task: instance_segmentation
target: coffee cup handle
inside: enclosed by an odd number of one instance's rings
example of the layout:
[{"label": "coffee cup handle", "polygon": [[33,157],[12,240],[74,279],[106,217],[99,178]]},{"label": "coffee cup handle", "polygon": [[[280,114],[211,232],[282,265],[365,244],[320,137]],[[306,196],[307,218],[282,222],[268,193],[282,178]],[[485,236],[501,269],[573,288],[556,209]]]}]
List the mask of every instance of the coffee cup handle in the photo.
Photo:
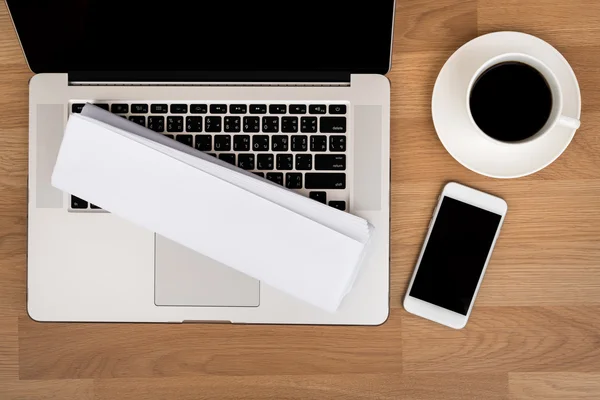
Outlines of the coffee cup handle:
[{"label": "coffee cup handle", "polygon": [[560,116],[558,123],[561,126],[573,129],[579,129],[581,124],[580,120],[573,118],[564,116]]}]

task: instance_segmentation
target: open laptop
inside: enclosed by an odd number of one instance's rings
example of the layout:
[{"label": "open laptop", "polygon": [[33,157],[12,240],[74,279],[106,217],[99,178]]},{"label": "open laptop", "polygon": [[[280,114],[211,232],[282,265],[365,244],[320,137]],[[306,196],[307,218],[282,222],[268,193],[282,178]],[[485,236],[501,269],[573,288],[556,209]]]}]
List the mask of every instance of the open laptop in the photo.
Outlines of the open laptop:
[{"label": "open laptop", "polygon": [[[166,2],[61,1],[6,0],[30,68],[36,73],[30,83],[28,267],[28,313],[37,321],[162,322],[212,321],[239,323],[338,324],[380,324],[387,319],[389,307],[390,84],[384,75],[390,68],[395,1],[360,2],[307,0],[300,2],[237,1],[205,2],[172,1]],[[203,256],[50,186],[50,179],[66,121],[89,101],[135,122],[327,204],[366,218],[376,227],[370,252],[353,288],[335,314],[322,311]],[[251,236],[253,227],[238,226]]]}]

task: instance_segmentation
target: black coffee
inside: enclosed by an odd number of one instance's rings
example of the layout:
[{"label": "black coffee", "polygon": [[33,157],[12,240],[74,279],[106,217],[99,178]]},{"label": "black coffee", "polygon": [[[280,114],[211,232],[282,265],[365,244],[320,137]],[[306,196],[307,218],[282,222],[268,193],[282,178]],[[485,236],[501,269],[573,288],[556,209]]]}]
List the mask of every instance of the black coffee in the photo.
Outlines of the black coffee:
[{"label": "black coffee", "polygon": [[484,133],[497,140],[505,142],[517,142],[531,137],[542,129],[551,115],[553,101],[551,89],[543,75],[534,68],[526,64],[518,62],[505,62],[493,66],[484,72],[474,84],[470,97],[470,107],[471,113],[477,125]]}]

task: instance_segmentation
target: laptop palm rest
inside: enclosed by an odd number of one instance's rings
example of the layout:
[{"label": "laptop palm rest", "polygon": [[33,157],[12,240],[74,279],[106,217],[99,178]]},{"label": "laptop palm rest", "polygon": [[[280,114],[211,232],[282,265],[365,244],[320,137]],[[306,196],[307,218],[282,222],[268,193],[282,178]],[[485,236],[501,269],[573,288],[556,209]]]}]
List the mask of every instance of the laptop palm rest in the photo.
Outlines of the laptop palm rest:
[{"label": "laptop palm rest", "polygon": [[155,305],[160,306],[186,306],[209,307],[213,306],[246,307],[258,307],[259,301],[260,285],[259,281],[182,246],[160,235],[155,235]]}]

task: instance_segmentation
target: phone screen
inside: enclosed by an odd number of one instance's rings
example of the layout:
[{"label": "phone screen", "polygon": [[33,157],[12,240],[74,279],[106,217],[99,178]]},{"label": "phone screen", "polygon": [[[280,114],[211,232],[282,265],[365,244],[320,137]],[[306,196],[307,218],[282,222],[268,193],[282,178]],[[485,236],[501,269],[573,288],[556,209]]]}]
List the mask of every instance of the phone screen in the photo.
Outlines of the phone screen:
[{"label": "phone screen", "polygon": [[410,292],[410,296],[466,316],[470,306],[489,253],[502,218],[501,215],[479,208],[449,197],[445,196],[441,203],[440,208]]}]

